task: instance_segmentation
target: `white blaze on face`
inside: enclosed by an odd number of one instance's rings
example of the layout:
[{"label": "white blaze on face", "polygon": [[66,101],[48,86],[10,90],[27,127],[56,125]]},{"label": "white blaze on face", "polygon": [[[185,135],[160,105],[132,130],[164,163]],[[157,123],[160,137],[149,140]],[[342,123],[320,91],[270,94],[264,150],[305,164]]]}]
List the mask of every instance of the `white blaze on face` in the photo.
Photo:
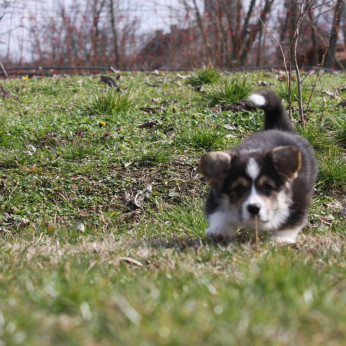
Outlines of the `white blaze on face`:
[{"label": "white blaze on face", "polygon": [[260,172],[260,169],[257,163],[254,158],[250,158],[250,159],[246,168],[246,172],[253,181],[257,178]]},{"label": "white blaze on face", "polygon": [[252,179],[252,185],[250,193],[247,199],[243,202],[242,209],[242,218],[244,222],[251,220],[254,217],[249,213],[248,208],[249,205],[256,205],[260,208],[258,216],[259,221],[267,221],[268,213],[265,200],[263,198],[258,192],[255,186],[254,182],[260,173],[260,168],[258,164],[254,158],[250,158],[246,168],[246,172],[248,176]]}]

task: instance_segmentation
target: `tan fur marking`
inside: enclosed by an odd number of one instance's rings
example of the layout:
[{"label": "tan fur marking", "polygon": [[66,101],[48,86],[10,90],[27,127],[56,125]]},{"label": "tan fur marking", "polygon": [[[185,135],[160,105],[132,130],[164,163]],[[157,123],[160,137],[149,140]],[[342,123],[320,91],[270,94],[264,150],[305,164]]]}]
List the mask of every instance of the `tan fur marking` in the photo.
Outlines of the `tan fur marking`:
[{"label": "tan fur marking", "polygon": [[266,175],[262,175],[258,180],[258,185],[259,187],[263,187],[263,185],[267,184],[271,186],[274,190],[276,186],[274,182],[275,181],[273,181],[268,177]]},{"label": "tan fur marking", "polygon": [[239,185],[244,186],[246,188],[250,187],[251,183],[246,179],[242,177],[239,177],[236,181],[232,183],[231,187],[231,191],[232,190]]}]

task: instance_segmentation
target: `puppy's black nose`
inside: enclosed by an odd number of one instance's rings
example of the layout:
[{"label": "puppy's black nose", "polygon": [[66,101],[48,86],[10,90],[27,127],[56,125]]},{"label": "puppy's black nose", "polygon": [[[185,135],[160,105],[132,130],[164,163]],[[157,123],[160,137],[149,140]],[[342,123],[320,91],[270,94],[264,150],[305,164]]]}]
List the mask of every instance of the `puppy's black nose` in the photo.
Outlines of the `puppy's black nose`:
[{"label": "puppy's black nose", "polygon": [[258,215],[260,210],[260,206],[257,204],[249,204],[247,207],[248,210],[251,215],[254,216]]}]

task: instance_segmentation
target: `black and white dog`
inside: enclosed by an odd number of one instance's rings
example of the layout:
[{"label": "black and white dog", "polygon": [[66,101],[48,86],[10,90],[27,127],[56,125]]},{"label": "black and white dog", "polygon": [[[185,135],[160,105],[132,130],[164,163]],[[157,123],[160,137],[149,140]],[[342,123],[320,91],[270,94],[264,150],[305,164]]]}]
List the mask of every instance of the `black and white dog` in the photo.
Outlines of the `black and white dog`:
[{"label": "black and white dog", "polygon": [[272,91],[264,90],[250,95],[247,100],[257,107],[264,110],[264,130],[251,135],[237,146],[229,150],[206,153],[200,160],[200,170],[210,185],[210,190],[206,205],[206,215],[210,225],[205,232],[206,238],[219,239],[232,239],[238,227],[271,231],[272,239],[280,242],[295,243],[298,233],[304,226],[317,171],[313,150],[307,140],[292,132],[292,125],[280,99]]}]

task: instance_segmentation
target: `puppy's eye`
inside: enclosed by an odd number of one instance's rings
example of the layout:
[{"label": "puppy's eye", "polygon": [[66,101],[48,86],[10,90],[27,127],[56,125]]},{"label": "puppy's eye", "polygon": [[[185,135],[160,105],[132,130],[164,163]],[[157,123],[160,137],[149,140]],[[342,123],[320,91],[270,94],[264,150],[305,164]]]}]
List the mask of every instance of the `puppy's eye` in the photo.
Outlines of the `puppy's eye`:
[{"label": "puppy's eye", "polygon": [[262,187],[262,191],[266,194],[270,194],[272,192],[273,188],[270,184],[264,184]]},{"label": "puppy's eye", "polygon": [[232,192],[234,192],[238,194],[239,195],[243,194],[246,190],[246,187],[242,185],[236,185],[232,190]]}]

